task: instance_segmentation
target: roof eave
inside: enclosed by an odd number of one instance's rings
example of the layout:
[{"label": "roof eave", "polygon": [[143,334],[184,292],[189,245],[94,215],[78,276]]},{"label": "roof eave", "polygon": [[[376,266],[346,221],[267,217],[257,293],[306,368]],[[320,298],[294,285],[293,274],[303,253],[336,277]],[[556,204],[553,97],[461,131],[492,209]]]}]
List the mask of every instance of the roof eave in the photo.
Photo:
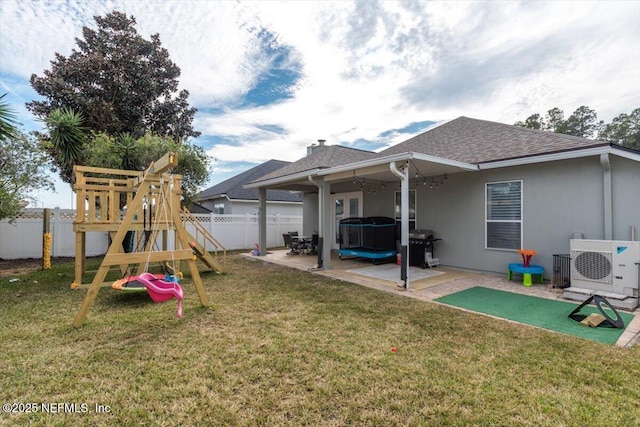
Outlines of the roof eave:
[{"label": "roof eave", "polygon": [[229,196],[226,194],[228,193],[219,193],[217,194],[211,195],[198,198],[197,200],[202,201],[212,200],[220,198],[225,198],[229,199]]},{"label": "roof eave", "polygon": [[625,147],[619,146],[611,146],[611,153],[618,156],[639,162],[640,162],[640,150],[636,150]]},{"label": "roof eave", "polygon": [[455,167],[465,170],[473,171],[478,170],[478,166],[475,164],[444,158],[434,156],[421,153],[414,153],[414,159],[419,160]]},{"label": "roof eave", "polygon": [[295,181],[306,180],[309,175],[316,176],[321,169],[314,169],[308,170],[273,178],[262,180],[255,181],[244,185],[243,188],[248,189],[256,189],[264,187],[270,187],[295,182]]},{"label": "roof eave", "polygon": [[324,176],[366,168],[389,164],[393,162],[413,160],[419,160],[456,167],[466,170],[478,170],[477,165],[438,157],[420,153],[410,152],[404,152],[361,161],[325,169],[318,172],[318,176]]},{"label": "roof eave", "polygon": [[[302,200],[298,201],[276,200],[278,199],[268,199],[265,201],[269,204],[277,203],[280,204],[287,204],[298,205],[302,204]],[[244,203],[254,203],[258,202],[258,199],[233,199],[233,202]]]},{"label": "roof eave", "polygon": [[410,160],[413,153],[400,153],[382,157],[377,157],[356,162],[341,165],[324,169],[318,172],[319,177],[343,172],[347,172],[368,167],[377,166],[394,161]]},{"label": "roof eave", "polygon": [[[623,151],[614,149],[609,144],[579,149],[569,150],[558,152],[535,155],[501,160],[478,163],[479,169],[491,169],[515,166],[553,161],[579,158],[611,153],[622,155]],[[640,155],[637,160],[640,161]],[[626,154],[634,154],[632,153],[623,153]]]}]

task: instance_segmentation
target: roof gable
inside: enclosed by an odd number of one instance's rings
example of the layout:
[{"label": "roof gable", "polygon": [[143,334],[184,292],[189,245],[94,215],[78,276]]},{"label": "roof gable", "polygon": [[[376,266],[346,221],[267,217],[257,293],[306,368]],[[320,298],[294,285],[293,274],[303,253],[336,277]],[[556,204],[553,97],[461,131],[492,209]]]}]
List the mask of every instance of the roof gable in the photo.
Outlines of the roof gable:
[{"label": "roof gable", "polygon": [[475,164],[537,155],[609,145],[605,142],[587,139],[568,135],[530,129],[517,126],[464,117],[460,117],[431,129],[406,141],[391,147],[379,153],[381,156],[409,152],[422,153],[442,158]]},{"label": "roof gable", "polygon": [[[280,169],[290,164],[289,162],[278,160],[270,160],[204,190],[197,195],[197,200],[201,201],[225,196],[230,199],[251,200],[258,200],[259,191],[256,189],[246,189],[242,186],[259,178],[264,175]],[[267,201],[273,201],[302,202],[300,195],[284,190],[267,190]]]}]

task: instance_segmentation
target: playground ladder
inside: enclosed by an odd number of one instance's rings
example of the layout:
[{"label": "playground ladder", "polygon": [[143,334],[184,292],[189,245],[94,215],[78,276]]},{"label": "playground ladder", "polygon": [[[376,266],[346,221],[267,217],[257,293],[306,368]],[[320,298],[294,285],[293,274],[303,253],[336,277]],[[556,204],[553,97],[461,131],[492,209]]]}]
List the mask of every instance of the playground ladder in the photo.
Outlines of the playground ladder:
[{"label": "playground ladder", "polygon": [[[199,259],[208,267],[219,273],[226,271],[226,248],[218,241],[208,231],[189,210],[183,207],[182,220],[184,225],[191,224],[195,230],[195,235],[188,232],[191,243],[191,247]],[[213,254],[205,249],[208,242],[213,248]],[[222,262],[218,260],[218,252],[221,252]]]}]

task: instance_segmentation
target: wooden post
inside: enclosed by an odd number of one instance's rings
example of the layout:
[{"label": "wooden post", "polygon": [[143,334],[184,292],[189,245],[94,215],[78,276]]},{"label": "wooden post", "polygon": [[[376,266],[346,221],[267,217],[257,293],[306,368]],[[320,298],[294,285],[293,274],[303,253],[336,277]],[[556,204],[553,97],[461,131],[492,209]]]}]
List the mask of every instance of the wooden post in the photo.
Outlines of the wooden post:
[{"label": "wooden post", "polygon": [[[202,306],[208,306],[209,304],[207,295],[197,268],[194,255],[191,259],[187,260],[192,279],[199,297],[200,302]],[[176,240],[179,240],[183,248],[189,247],[189,241],[187,233],[182,223],[180,215],[180,209],[172,209],[173,220],[176,232]]]},{"label": "wooden post", "polygon": [[75,289],[82,284],[82,278],[86,268],[85,247],[86,247],[85,232],[76,232],[75,241],[75,256],[74,281],[71,285],[71,289]]},{"label": "wooden post", "polygon": [[48,207],[43,210],[43,242],[42,269],[51,269],[51,258],[52,238],[50,230],[50,221],[51,211]]}]

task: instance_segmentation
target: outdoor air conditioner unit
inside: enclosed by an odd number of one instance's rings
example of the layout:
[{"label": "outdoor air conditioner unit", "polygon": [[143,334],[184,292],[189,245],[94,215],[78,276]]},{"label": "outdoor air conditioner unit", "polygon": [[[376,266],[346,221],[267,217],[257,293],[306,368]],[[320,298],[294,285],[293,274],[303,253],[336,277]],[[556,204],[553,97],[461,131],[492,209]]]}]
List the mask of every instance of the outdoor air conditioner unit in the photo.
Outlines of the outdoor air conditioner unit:
[{"label": "outdoor air conditioner unit", "polygon": [[639,298],[640,278],[640,242],[630,241],[617,241],[570,239],[571,263],[571,287],[603,292],[635,298]]}]

